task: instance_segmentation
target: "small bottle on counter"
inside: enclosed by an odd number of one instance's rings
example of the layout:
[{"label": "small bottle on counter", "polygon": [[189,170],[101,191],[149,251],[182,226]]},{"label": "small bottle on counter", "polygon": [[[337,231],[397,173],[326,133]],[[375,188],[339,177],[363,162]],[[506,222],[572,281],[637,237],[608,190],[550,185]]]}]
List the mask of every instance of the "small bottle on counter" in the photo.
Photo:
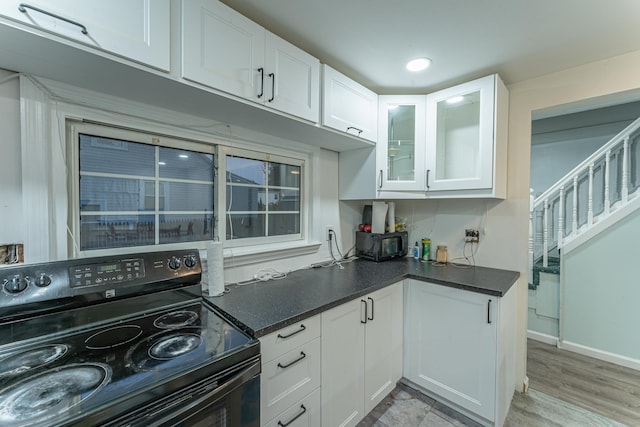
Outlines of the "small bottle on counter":
[{"label": "small bottle on counter", "polygon": [[448,259],[447,252],[447,246],[445,245],[439,245],[437,246],[436,257],[436,261],[439,263],[447,263],[447,257]]},{"label": "small bottle on counter", "polygon": [[428,238],[423,238],[422,241],[422,260],[425,261],[429,261],[430,259],[430,252],[431,240]]},{"label": "small bottle on counter", "polygon": [[419,259],[420,257],[420,250],[417,240],[413,249],[413,258],[415,259]]}]

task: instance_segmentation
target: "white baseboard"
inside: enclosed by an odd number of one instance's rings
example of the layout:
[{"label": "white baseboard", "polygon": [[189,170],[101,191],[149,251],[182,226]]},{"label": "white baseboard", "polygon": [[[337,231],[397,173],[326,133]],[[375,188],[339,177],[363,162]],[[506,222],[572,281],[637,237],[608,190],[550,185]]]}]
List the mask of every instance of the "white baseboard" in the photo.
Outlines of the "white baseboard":
[{"label": "white baseboard", "polygon": [[640,370],[640,360],[592,348],[563,340],[559,342],[558,347],[565,350],[570,351],[601,360],[636,370]]},{"label": "white baseboard", "polygon": [[528,330],[527,331],[527,338],[537,341],[552,345],[557,346],[559,341],[558,337],[534,331]]}]

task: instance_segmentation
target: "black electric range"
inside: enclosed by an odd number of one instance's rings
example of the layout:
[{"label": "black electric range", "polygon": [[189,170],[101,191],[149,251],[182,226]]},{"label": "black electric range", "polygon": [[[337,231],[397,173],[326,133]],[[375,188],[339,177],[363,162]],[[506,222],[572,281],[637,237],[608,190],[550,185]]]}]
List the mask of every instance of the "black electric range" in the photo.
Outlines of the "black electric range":
[{"label": "black electric range", "polygon": [[191,250],[84,259],[2,268],[0,274],[0,426],[176,425],[187,426],[259,426],[259,343],[229,322],[201,296],[201,268],[197,250]]}]

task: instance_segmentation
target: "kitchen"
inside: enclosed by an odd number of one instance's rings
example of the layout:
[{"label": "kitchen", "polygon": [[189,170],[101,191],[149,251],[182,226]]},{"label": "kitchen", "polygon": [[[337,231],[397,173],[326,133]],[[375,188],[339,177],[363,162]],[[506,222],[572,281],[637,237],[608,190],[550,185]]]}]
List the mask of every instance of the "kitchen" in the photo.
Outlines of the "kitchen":
[{"label": "kitchen", "polygon": [[[351,248],[354,241],[353,228],[360,222],[362,202],[339,202],[339,154],[335,150],[339,144],[352,143],[367,146],[366,142],[337,134],[237,100],[194,84],[166,77],[154,68],[132,65],[120,56],[111,56],[101,51],[99,55],[83,45],[70,45],[63,37],[49,43],[29,34],[12,32],[3,27],[2,68],[47,77],[64,85],[26,79],[10,79],[11,71],[3,73],[3,138],[3,197],[1,234],[3,243],[24,243],[26,259],[39,262],[69,257],[67,183],[64,136],[66,131],[64,117],[80,118],[99,123],[113,123],[115,111],[122,126],[173,136],[179,127],[181,136],[190,140],[217,139],[245,142],[247,148],[260,148],[259,142],[274,147],[274,153],[285,157],[291,149],[302,153],[310,167],[308,208],[305,221],[308,226],[308,243],[295,245],[281,243],[257,254],[242,247],[227,248],[225,282],[237,282],[251,278],[264,267],[284,271],[301,268],[331,257],[324,239],[325,226],[335,225],[343,249]],[[452,256],[465,228],[485,229],[476,258],[477,265],[521,272],[516,286],[517,329],[514,389],[520,389],[526,373],[526,256],[528,201],[528,165],[531,112],[603,96],[633,90],[639,87],[637,73],[638,55],[628,46],[607,55],[548,71],[546,75],[509,83],[509,137],[506,200],[446,200],[430,204],[419,201],[398,201],[398,215],[408,217],[415,238],[430,236],[436,242],[448,243]],[[53,92],[53,114],[39,119],[52,125],[37,126],[35,120],[27,120],[32,125],[21,128],[21,99],[47,99],[47,89]],[[180,24],[180,3],[171,1],[171,19]],[[172,32],[171,48],[180,49],[179,31]],[[174,53],[168,64],[172,71],[180,57]],[[327,144],[328,149],[320,149],[300,141]],[[84,64],[80,69],[70,69],[69,63]],[[473,77],[481,77],[500,70],[493,69]],[[28,145],[20,145],[21,138],[29,139]],[[433,93],[429,88],[417,93]],[[15,40],[20,49],[11,46]],[[269,131],[259,132],[257,126]],[[125,103],[115,98],[130,100]]]}]

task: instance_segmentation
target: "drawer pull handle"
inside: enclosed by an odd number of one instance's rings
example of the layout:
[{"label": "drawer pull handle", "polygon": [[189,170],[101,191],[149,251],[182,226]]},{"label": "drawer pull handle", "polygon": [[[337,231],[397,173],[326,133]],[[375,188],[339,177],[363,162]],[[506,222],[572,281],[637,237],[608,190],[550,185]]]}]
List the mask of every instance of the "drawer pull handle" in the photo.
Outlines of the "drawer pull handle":
[{"label": "drawer pull handle", "polygon": [[297,334],[306,330],[306,327],[303,325],[305,324],[301,324],[299,329],[293,332],[286,335],[278,334],[277,337],[282,339],[286,339]]},{"label": "drawer pull handle", "polygon": [[280,368],[287,368],[297,363],[302,360],[306,357],[306,354],[305,353],[301,351],[300,353],[300,357],[287,364],[283,365],[283,364],[279,363],[276,365]]},{"label": "drawer pull handle", "polygon": [[53,13],[39,8],[25,3],[20,3],[18,8],[21,13],[27,13],[26,9],[30,9],[63,21],[76,26],[80,28],[82,33],[86,35],[88,34],[87,28],[82,24]]},{"label": "drawer pull handle", "polygon": [[361,300],[361,313],[362,311],[362,302],[364,305],[364,322],[362,319],[362,314],[361,317],[361,322],[362,324],[366,324],[368,319],[368,306],[366,300]]},{"label": "drawer pull handle", "polygon": [[259,69],[258,67],[258,72],[260,73],[261,85],[260,93],[256,96],[259,98],[261,98],[264,94],[264,68],[260,67]]},{"label": "drawer pull handle", "polygon": [[352,126],[348,126],[350,127],[347,127],[346,131],[348,134],[350,130],[355,130],[357,132],[357,136],[360,136],[362,134],[363,130]]},{"label": "drawer pull handle", "polygon": [[278,426],[281,427],[285,427],[289,425],[295,421],[297,419],[303,415],[306,411],[306,407],[302,404],[300,405],[301,411],[297,414],[291,419],[288,422],[284,423],[280,422],[282,421],[278,421]]},{"label": "drawer pull handle", "polygon": [[275,75],[274,73],[270,73],[267,75],[271,78],[272,82],[272,89],[271,98],[268,99],[268,102],[273,102],[275,98]]}]

